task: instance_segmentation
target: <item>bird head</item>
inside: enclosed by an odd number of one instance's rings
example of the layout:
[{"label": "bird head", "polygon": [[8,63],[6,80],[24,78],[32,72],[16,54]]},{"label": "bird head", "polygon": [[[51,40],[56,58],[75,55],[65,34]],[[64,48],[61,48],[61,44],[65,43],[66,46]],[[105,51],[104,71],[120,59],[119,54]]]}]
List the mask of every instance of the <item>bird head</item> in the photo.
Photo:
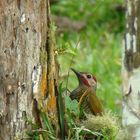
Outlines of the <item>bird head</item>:
[{"label": "bird head", "polygon": [[91,87],[96,90],[97,86],[97,81],[95,76],[89,73],[83,72],[79,72],[72,68],[71,69],[76,75],[78,79],[79,83],[80,86],[84,86],[82,85],[89,87]]}]

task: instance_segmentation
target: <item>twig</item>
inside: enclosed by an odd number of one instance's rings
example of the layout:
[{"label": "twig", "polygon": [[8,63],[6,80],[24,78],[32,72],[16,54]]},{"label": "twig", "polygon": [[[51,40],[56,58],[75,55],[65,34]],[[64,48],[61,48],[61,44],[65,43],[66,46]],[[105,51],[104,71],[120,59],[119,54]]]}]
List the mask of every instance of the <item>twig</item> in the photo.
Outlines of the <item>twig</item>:
[{"label": "twig", "polygon": [[[73,62],[74,56],[74,54],[73,54],[71,59],[69,68],[67,78],[66,85],[66,89],[67,89],[68,84],[68,80],[70,71],[70,68]],[[75,49],[77,49],[78,46],[80,41],[80,36],[76,45]],[[67,90],[66,90],[66,94],[67,94]]]}]

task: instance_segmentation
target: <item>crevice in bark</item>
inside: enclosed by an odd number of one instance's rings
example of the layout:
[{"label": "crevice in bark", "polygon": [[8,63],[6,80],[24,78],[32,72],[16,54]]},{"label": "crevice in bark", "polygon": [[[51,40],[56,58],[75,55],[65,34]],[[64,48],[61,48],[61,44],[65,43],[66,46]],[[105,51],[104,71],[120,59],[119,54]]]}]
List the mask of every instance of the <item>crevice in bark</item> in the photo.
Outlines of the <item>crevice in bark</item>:
[{"label": "crevice in bark", "polygon": [[140,17],[140,1],[138,0],[137,1],[136,3],[135,1],[137,8],[137,13],[136,18],[137,16],[136,20],[137,24],[137,49],[140,54],[140,38],[139,40],[140,34],[140,21],[139,23]]},{"label": "crevice in bark", "polygon": [[38,107],[38,103],[36,99],[33,99],[33,115],[35,119],[36,124],[40,127],[38,128],[42,128],[42,125],[40,117],[40,112]]}]

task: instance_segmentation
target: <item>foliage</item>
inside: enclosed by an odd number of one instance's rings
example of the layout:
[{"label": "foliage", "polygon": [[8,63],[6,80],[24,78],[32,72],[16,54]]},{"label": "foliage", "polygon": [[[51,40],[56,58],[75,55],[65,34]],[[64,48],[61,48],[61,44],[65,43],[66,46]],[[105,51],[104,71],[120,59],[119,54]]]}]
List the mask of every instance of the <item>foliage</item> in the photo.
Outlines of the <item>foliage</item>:
[{"label": "foliage", "polygon": [[[51,6],[52,13],[58,16],[63,16],[68,18],[74,21],[80,21],[86,23],[86,27],[78,32],[72,30],[62,31],[57,33],[57,38],[58,50],[65,50],[58,54],[58,58],[61,68],[60,73],[61,71],[61,76],[63,81],[65,81],[67,73],[70,67],[73,67],[78,70],[90,72],[96,75],[98,82],[98,86],[97,93],[100,97],[105,107],[109,109],[118,114],[122,111],[120,110],[121,106],[121,91],[120,86],[121,82],[120,78],[121,60],[121,50],[125,19],[124,12],[121,8],[121,6],[123,10],[123,0],[117,0],[116,1],[110,0],[78,0],[80,1],[72,0],[60,0],[56,4]],[[71,90],[75,88],[77,84],[76,78],[70,73],[69,80],[68,88]],[[70,65],[73,56],[74,56],[73,63],[74,64]],[[76,50],[75,48],[78,42],[80,42]]]},{"label": "foliage", "polygon": [[40,108],[40,112],[39,114],[42,121],[42,125],[43,123],[42,127],[33,122],[33,120],[29,120],[29,119],[26,120],[31,127],[31,130],[27,130],[26,133],[25,139],[40,140],[46,140],[44,139],[49,138],[51,140],[56,140],[56,135],[55,131],[56,131],[53,127],[53,126],[47,114],[41,109]]},{"label": "foliage", "polygon": [[[86,26],[81,30],[79,32],[72,30],[63,31],[59,32],[59,28],[56,30],[58,31],[56,36],[57,42],[57,48],[54,53],[58,54],[58,58],[61,68],[61,77],[64,84],[65,82],[64,89],[67,84],[67,79],[69,68],[73,67],[78,70],[90,72],[96,75],[98,83],[97,93],[100,97],[105,108],[110,109],[119,116],[120,112],[121,104],[121,95],[120,86],[121,82],[120,78],[121,60],[121,45],[124,28],[124,11],[116,9],[118,6],[122,7],[122,0],[115,0],[117,1],[109,0],[59,0],[56,4],[51,6],[52,13],[58,16],[63,16],[67,17],[73,21],[78,21],[85,22]],[[83,117],[82,111],[78,107],[78,102],[75,100],[72,101],[63,91],[64,104],[65,106],[65,114],[61,113],[60,119],[65,118],[65,122],[61,121],[61,125],[66,125],[67,132],[66,132],[68,140],[78,140],[82,139],[87,135],[91,134],[97,136],[98,138],[103,137],[104,140],[109,140],[114,138],[119,128],[117,118],[116,116],[112,115],[112,113],[106,113],[102,116],[92,116],[88,117],[84,116],[86,120],[82,124],[79,118]],[[31,122],[32,127],[32,131],[28,132],[28,136],[34,140],[41,140],[47,137],[52,140],[57,138],[56,131],[46,113],[40,110],[40,116],[43,123],[42,129]],[[67,88],[71,90],[75,88],[77,84],[77,80],[70,72]],[[62,87],[58,90],[62,93]],[[53,25],[54,29],[56,27]],[[44,54],[42,57],[44,58]]]},{"label": "foliage", "polygon": [[[61,96],[61,97],[58,98],[59,109],[58,113],[59,112],[58,116],[59,124],[60,129],[59,130],[55,127],[53,126],[51,121],[47,114],[41,109],[40,110],[40,114],[39,114],[42,121],[42,127],[35,124],[31,121],[27,120],[30,125],[31,123],[32,129],[31,131],[27,131],[27,136],[33,140],[44,140],[47,138],[50,140],[54,140],[60,137],[64,140],[66,139],[71,140],[82,140],[88,136],[99,139],[102,138],[106,140],[114,139],[119,129],[119,127],[117,121],[117,117],[112,114],[113,113],[108,112],[104,114],[102,115],[104,116],[96,116],[89,114],[91,115],[86,114],[86,116],[82,116],[84,115],[80,113],[80,110],[78,106],[78,102],[75,100],[71,100],[68,95],[67,97],[64,93],[62,87],[62,83],[59,88],[59,96]],[[61,102],[62,104],[62,99],[65,99],[62,106]],[[63,113],[61,109],[65,107],[64,111]],[[63,98],[62,98],[61,94],[63,93]]]}]

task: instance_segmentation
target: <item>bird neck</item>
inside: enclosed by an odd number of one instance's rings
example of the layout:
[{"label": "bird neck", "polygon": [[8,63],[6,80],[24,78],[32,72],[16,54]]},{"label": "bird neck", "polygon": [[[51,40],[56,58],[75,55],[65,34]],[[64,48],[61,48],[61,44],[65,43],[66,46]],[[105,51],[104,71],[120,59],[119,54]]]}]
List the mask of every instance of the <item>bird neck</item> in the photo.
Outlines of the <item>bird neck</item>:
[{"label": "bird neck", "polygon": [[88,86],[82,83],[83,84],[79,84],[79,85],[76,89],[80,88],[79,89],[80,91],[80,89],[85,91],[89,89],[93,91],[95,94],[96,92],[96,88],[91,86]]},{"label": "bird neck", "polygon": [[73,99],[79,99],[83,92],[84,93],[85,92],[87,88],[85,86],[79,85],[77,88],[72,91],[70,96],[72,100]]},{"label": "bird neck", "polygon": [[79,86],[71,92],[71,98],[73,99],[77,99],[75,98],[79,99],[87,90],[88,93],[88,90],[93,91],[91,92],[95,94],[96,91],[95,88],[86,86],[87,85],[81,84],[83,85],[79,84]]}]

